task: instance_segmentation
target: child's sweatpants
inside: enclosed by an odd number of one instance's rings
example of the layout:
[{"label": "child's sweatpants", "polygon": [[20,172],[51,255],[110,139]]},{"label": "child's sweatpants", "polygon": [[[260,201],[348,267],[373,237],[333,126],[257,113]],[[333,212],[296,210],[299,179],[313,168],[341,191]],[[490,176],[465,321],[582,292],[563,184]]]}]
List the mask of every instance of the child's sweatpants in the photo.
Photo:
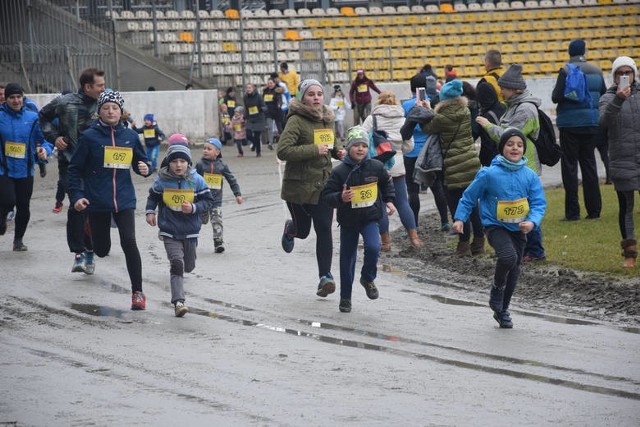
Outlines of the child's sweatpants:
[{"label": "child's sweatpants", "polygon": [[165,236],[161,236],[165,247],[170,264],[171,303],[174,304],[179,301],[185,302],[183,283],[184,272],[189,272],[193,271],[195,267],[196,255],[197,239],[195,238],[180,240],[173,239]]}]

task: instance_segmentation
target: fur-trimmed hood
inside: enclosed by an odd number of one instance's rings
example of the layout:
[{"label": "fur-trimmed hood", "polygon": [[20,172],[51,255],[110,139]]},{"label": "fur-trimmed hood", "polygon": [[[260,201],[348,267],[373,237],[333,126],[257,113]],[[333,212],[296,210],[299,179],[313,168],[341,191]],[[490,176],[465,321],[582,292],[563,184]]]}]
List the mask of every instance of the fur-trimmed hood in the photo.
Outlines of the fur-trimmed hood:
[{"label": "fur-trimmed hood", "polygon": [[313,121],[322,122],[331,122],[335,120],[335,115],[332,109],[323,104],[322,111],[318,111],[318,110],[301,102],[296,99],[292,99],[289,104],[289,115],[293,115],[296,114],[307,118]]},{"label": "fur-trimmed hood", "polygon": [[457,97],[446,100],[440,100],[436,106],[434,108],[434,112],[437,113],[444,108],[451,105],[460,105],[464,107],[468,107],[469,102],[468,98],[464,96],[459,96],[461,97]]}]

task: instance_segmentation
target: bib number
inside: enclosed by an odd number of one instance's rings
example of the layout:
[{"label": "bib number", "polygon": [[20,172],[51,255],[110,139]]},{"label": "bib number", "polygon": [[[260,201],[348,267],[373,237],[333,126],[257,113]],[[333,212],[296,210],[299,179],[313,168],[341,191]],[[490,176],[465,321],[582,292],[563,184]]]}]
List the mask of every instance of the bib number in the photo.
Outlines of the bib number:
[{"label": "bib number", "polygon": [[242,125],[240,124],[234,124],[233,127],[234,131],[238,132],[242,131]]},{"label": "bib number", "polygon": [[314,144],[319,145],[327,145],[329,149],[333,149],[334,145],[334,135],[333,130],[329,129],[314,129]]},{"label": "bib number", "polygon": [[26,144],[24,143],[15,142],[7,141],[5,144],[5,150],[4,155],[7,157],[18,159],[24,159],[26,156]]},{"label": "bib number", "polygon": [[166,206],[170,209],[178,212],[182,211],[182,203],[187,202],[193,203],[194,199],[194,191],[190,189],[164,189],[163,194],[163,201]]},{"label": "bib number", "polygon": [[372,183],[351,187],[354,194],[351,203],[351,208],[363,208],[373,206],[378,196],[378,189],[377,182],[372,182]]},{"label": "bib number", "polygon": [[133,149],[129,147],[122,147],[104,146],[104,158],[103,167],[107,168],[118,169],[129,169],[133,159]]},{"label": "bib number", "polygon": [[144,138],[155,138],[155,129],[144,129],[143,132]]},{"label": "bib number", "polygon": [[502,222],[509,223],[519,223],[525,220],[529,212],[528,200],[525,197],[514,201],[498,201],[497,208],[497,219]]},{"label": "bib number", "polygon": [[253,115],[258,114],[258,107],[256,106],[250,106],[248,109],[249,115]]},{"label": "bib number", "polygon": [[273,100],[273,94],[265,94],[264,97],[264,101],[267,102],[272,102]]},{"label": "bib number", "polygon": [[366,84],[362,84],[357,86],[357,91],[361,93],[369,91],[368,90],[368,86]]},{"label": "bib number", "polygon": [[236,104],[234,100],[228,100],[227,103],[227,107],[230,108],[235,108]]},{"label": "bib number", "polygon": [[336,106],[339,107],[343,107],[344,105],[344,101],[336,101]]},{"label": "bib number", "polygon": [[204,172],[204,179],[210,189],[218,190],[222,189],[222,174],[208,173]]}]

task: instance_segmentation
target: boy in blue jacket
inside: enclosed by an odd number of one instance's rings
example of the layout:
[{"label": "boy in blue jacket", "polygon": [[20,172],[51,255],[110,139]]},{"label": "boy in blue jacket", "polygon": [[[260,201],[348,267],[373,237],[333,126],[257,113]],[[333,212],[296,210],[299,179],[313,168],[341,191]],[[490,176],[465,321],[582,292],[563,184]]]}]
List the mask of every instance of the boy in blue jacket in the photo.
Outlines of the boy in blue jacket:
[{"label": "boy in blue jacket", "polygon": [[147,156],[152,164],[152,172],[156,171],[161,143],[165,139],[165,135],[154,120],[154,114],[146,114],[144,117],[144,124],[142,128],[137,128],[135,122],[132,123],[132,129],[139,134],[143,134],[144,138],[144,142],[146,149]]},{"label": "boy in blue jacket", "polygon": [[346,155],[342,163],[333,170],[322,193],[322,198],[331,208],[337,208],[337,220],[340,226],[340,296],[339,311],[344,312],[351,312],[351,302],[352,286],[355,274],[355,268],[359,235],[362,235],[364,244],[364,260],[359,283],[364,287],[369,299],[378,299],[379,293],[374,283],[377,273],[377,263],[381,245],[379,229],[379,222],[385,202],[388,215],[392,215],[396,210],[394,204],[395,192],[393,183],[382,162],[368,158],[369,134],[362,126],[354,126],[347,131]]},{"label": "boy in blue jacket", "polygon": [[[170,264],[171,302],[174,306],[175,317],[183,317],[189,310],[185,303],[183,283],[184,272],[191,272],[195,267],[197,240],[201,225],[200,213],[208,211],[213,204],[213,199],[210,191],[204,179],[192,168],[191,154],[189,149],[186,145],[174,144],[169,147],[163,163],[168,165],[160,168],[157,178],[149,191],[146,208],[146,220],[149,225],[160,227],[160,238],[164,244]],[[159,214],[157,220],[155,210],[159,206]]]},{"label": "boy in blue jacket", "polygon": [[527,159],[524,155],[526,150],[526,138],[522,132],[515,128],[507,128],[502,135],[498,146],[499,154],[492,161],[490,167],[483,167],[463,194],[454,216],[453,230],[459,233],[463,233],[463,224],[469,218],[472,209],[479,199],[482,225],[486,228],[489,244],[494,248],[497,258],[493,284],[490,295],[489,306],[494,312],[493,316],[501,328],[512,328],[513,324],[508,308],[520,274],[520,267],[528,233],[541,223],[546,209],[546,201],[543,187],[537,174],[527,166]]}]

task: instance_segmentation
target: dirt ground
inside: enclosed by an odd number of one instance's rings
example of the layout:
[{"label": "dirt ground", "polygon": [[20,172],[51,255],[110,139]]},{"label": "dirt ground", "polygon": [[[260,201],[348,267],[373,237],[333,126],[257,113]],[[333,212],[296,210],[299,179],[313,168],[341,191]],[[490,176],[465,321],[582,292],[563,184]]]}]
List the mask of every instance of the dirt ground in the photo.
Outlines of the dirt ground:
[{"label": "dirt ground", "polygon": [[[554,265],[552,260],[523,266],[522,273],[512,304],[520,308],[544,311],[558,311],[608,323],[615,323],[621,326],[640,327],[640,276],[632,278],[611,276],[602,274],[578,271]],[[449,283],[468,291],[485,292],[488,300],[488,291],[491,284],[496,261],[492,252],[479,256],[461,258],[453,255],[457,237],[441,231],[437,215],[427,215],[421,217],[419,232],[425,245],[421,250],[411,249],[402,230],[392,233],[392,251],[381,254],[381,263],[405,271],[415,277],[423,277],[428,266],[429,276],[424,279]]]}]

